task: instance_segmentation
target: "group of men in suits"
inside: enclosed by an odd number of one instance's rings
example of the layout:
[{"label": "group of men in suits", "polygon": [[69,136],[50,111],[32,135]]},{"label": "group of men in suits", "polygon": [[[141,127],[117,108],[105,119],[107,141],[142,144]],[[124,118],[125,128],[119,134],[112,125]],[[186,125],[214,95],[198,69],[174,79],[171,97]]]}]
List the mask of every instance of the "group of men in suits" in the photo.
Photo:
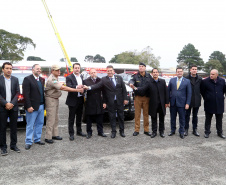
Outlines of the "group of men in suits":
[{"label": "group of men in suits", "polygon": [[[23,82],[23,92],[25,100],[26,118],[27,123],[26,130],[25,149],[29,150],[33,143],[41,145],[46,144],[41,141],[42,129],[44,121],[44,110],[46,107],[47,115],[45,142],[52,144],[54,140],[62,140],[58,131],[58,118],[59,98],[61,95],[61,90],[68,91],[66,103],[69,109],[68,128],[69,140],[74,141],[74,123],[76,114],[76,134],[83,137],[92,138],[92,123],[96,121],[97,125],[98,136],[107,137],[103,131],[103,117],[104,109],[108,110],[109,117],[112,130],[111,134],[111,138],[116,138],[116,123],[118,120],[119,126],[119,132],[121,137],[125,137],[124,128],[124,105],[128,104],[126,88],[121,76],[114,74],[114,69],[112,65],[107,66],[107,75],[101,79],[97,76],[97,72],[94,68],[90,70],[90,77],[84,81],[80,71],[80,64],[76,62],[73,66],[73,73],[66,78],[66,86],[58,81],[58,77],[60,74],[60,67],[56,65],[52,65],[52,73],[48,79],[44,90],[45,79],[40,77],[41,71],[41,67],[37,64],[33,65],[31,75],[26,77]],[[183,77],[183,69],[179,67],[176,70],[177,77],[171,79],[167,88],[165,80],[159,78],[159,72],[157,68],[153,68],[151,77],[146,71],[146,65],[140,62],[138,74],[134,75],[130,82],[130,86],[135,90],[135,129],[133,136],[139,135],[141,109],[143,109],[143,113],[146,121],[144,125],[144,133],[152,138],[157,137],[157,114],[159,114],[159,132],[161,137],[165,137],[164,133],[165,127],[164,122],[164,118],[166,114],[166,108],[170,106],[171,130],[169,136],[174,135],[176,130],[176,122],[177,112],[179,115],[179,135],[183,140],[188,134],[190,115],[192,110],[193,135],[200,136],[197,131],[198,119],[198,111],[201,104],[201,94],[204,100],[205,120],[205,138],[209,138],[212,115],[215,114],[216,120],[216,127],[218,136],[225,139],[222,128],[222,123],[224,108],[224,97],[226,90],[225,80],[219,77],[216,69],[211,70],[210,77],[203,80],[197,74],[197,66],[193,65],[188,76]],[[20,153],[20,149],[17,146],[17,136],[18,96],[20,92],[18,79],[11,75],[12,71],[12,64],[7,62],[2,65],[3,75],[0,76],[0,139],[1,155],[7,155],[6,132],[7,119],[9,118],[10,124],[10,150]],[[82,125],[81,127],[84,100],[83,93],[87,89],[87,95],[85,105],[85,113],[87,120],[87,135],[82,132]],[[152,134],[149,133],[149,125],[147,113],[151,116],[152,124]]]}]

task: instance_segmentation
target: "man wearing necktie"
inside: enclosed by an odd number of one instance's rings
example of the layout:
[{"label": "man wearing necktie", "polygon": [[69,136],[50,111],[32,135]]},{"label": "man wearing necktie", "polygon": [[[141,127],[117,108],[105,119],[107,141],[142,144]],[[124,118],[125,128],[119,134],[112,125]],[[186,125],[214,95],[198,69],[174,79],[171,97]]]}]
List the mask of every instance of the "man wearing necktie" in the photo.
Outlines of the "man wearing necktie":
[{"label": "man wearing necktie", "polygon": [[95,90],[101,88],[105,89],[104,90],[103,97],[103,106],[104,110],[107,106],[111,127],[112,127],[112,131],[111,138],[115,138],[116,136],[116,118],[117,118],[119,125],[120,135],[125,138],[124,129],[124,105],[128,103],[127,97],[127,93],[126,89],[125,84],[121,76],[117,75],[114,75],[114,71],[113,66],[109,65],[108,67],[107,65],[107,76],[102,78],[102,80],[98,83],[94,85],[90,86],[86,86],[83,88],[90,90]]},{"label": "man wearing necktie", "polygon": [[183,78],[183,69],[180,67],[179,66],[176,70],[177,77],[171,79],[168,86],[169,97],[170,105],[171,126],[171,131],[169,135],[170,136],[174,135],[176,130],[176,122],[177,112],[179,115],[179,125],[180,123],[179,133],[181,138],[184,139],[185,125],[185,109],[186,111],[189,107],[191,100],[192,93],[191,89],[191,85],[189,80],[185,78]]}]

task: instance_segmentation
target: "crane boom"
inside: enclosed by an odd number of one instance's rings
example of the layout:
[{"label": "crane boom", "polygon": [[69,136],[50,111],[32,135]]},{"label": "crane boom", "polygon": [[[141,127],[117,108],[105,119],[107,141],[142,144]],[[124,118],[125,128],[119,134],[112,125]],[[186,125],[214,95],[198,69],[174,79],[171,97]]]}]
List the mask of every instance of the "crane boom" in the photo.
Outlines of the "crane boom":
[{"label": "crane boom", "polygon": [[56,27],[51,15],[47,5],[45,1],[46,0],[42,0],[44,6],[47,13],[49,19],[54,30],[56,36],[61,47],[61,49],[66,59],[66,63],[67,73],[70,74],[68,73],[72,72],[72,65],[67,53],[62,41],[62,40]]}]

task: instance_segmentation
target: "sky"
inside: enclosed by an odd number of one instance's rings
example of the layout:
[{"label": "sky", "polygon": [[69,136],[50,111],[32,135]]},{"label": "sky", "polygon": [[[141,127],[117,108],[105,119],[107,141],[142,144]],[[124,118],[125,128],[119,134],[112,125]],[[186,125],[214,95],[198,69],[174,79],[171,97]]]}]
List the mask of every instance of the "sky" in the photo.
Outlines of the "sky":
[{"label": "sky", "polygon": [[[161,57],[160,64],[161,68],[168,67],[176,67],[177,63],[177,56],[184,46],[191,42],[200,53],[205,63],[213,51],[220,51],[226,54],[226,0],[79,0],[45,0],[69,57],[76,57],[80,63],[84,62],[85,56],[99,54],[106,58],[107,63],[117,54],[127,51],[140,51],[148,46],[150,46],[154,55]],[[49,61],[58,61],[64,57],[44,7],[41,0],[0,0],[0,28],[10,32],[19,34],[31,38],[36,45],[35,49],[30,46],[26,50],[24,60],[29,56],[36,56]]]}]

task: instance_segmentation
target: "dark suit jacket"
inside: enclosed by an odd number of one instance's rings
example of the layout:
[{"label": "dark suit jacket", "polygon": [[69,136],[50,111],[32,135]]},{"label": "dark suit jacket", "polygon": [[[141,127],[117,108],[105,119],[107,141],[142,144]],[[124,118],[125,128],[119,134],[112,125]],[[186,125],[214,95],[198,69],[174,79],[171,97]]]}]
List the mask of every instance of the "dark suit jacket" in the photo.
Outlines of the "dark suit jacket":
[{"label": "dark suit jacket", "polygon": [[[18,111],[18,97],[20,93],[19,83],[18,78],[17,78],[13,76],[11,76],[11,100],[10,104],[11,103],[14,105],[13,109],[14,111]],[[6,110],[5,107],[6,102],[7,104],[6,97],[5,80],[3,75],[1,75],[0,78],[0,105],[1,105],[0,107],[0,111],[2,111]]]},{"label": "dark suit jacket", "polygon": [[[78,92],[68,92],[68,95],[66,101],[66,105],[71,106],[76,106],[77,101],[78,97]],[[75,87],[80,84],[77,83],[77,81],[73,73],[72,74],[66,77],[66,84],[67,86],[73,88],[77,88]],[[82,75],[80,75],[82,80],[82,84],[84,83]]]},{"label": "dark suit jacket", "polygon": [[105,103],[109,106],[113,106],[114,102],[115,94],[116,96],[118,106],[119,105],[123,105],[124,100],[127,100],[127,93],[126,89],[125,84],[121,76],[117,75],[113,75],[115,76],[116,83],[116,87],[115,88],[111,81],[109,77],[107,76],[102,78],[102,80],[98,83],[94,85],[91,86],[91,90],[93,90],[104,87],[104,92],[106,92],[102,95],[104,95],[103,103]]},{"label": "dark suit jacket", "polygon": [[169,98],[170,102],[170,106],[174,106],[176,105],[178,107],[185,107],[186,104],[190,105],[191,99],[192,94],[190,81],[188,79],[184,78],[182,80],[178,90],[177,89],[177,77],[170,79],[170,81],[168,85]]},{"label": "dark suit jacket", "polygon": [[[26,110],[31,107],[33,107],[35,111],[38,111],[41,101],[41,92],[40,92],[38,84],[36,80],[32,74],[24,78],[23,84],[22,85],[23,89],[23,93],[25,101],[25,103],[24,105]],[[44,96],[44,89],[45,79],[40,77],[39,78],[39,79],[42,85],[43,91],[43,98]],[[45,102],[45,97],[44,100]]]},{"label": "dark suit jacket", "polygon": [[202,80],[202,78],[201,77],[197,75],[195,79],[195,82],[192,82],[191,77],[191,75],[189,75],[184,78],[187,78],[189,80],[190,80],[191,85],[192,89],[192,95],[190,107],[200,107],[201,105],[201,96],[200,87]]},{"label": "dark suit jacket", "polygon": [[202,81],[201,86],[201,93],[204,100],[204,109],[207,113],[218,114],[222,114],[224,111],[224,93],[226,92],[226,88],[225,81],[223,78],[217,77],[217,81],[216,83],[209,77]]},{"label": "dark suit jacket", "polygon": [[[85,112],[87,115],[91,115],[102,114],[104,113],[103,104],[102,89],[104,88],[100,88],[95,90],[89,91],[87,91],[87,96],[85,104]],[[84,85],[90,86],[99,83],[101,80],[98,76],[95,83],[93,81],[91,78],[92,77],[90,77],[85,80],[84,81]]]},{"label": "dark suit jacket", "polygon": [[156,81],[152,78],[144,87],[138,87],[138,91],[145,91],[150,93],[148,94],[150,98],[149,105],[149,115],[152,116],[156,116],[157,111],[158,107],[158,95],[159,93],[160,102],[162,110],[165,116],[166,112],[165,104],[167,104],[169,103],[168,88],[167,88],[165,80],[161,79],[158,79],[158,82],[154,82]]}]

